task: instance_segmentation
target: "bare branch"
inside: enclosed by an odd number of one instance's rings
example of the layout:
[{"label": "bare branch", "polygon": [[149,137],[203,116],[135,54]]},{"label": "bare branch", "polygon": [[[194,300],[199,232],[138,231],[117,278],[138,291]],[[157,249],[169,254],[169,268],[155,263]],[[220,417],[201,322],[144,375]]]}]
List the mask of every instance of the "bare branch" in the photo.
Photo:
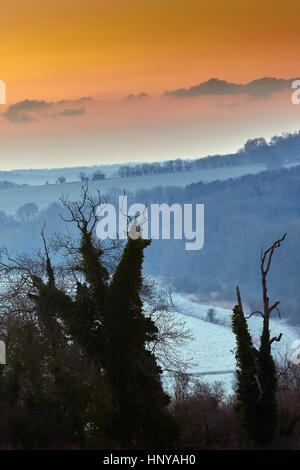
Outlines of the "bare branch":
[{"label": "bare branch", "polygon": [[[274,242],[272,246],[267,249],[264,253],[261,258],[262,264],[262,269],[266,276],[268,274],[270,267],[272,259],[275,249],[280,247],[281,243],[285,240],[287,233],[285,233],[282,237],[282,238]],[[265,269],[264,265],[265,267],[265,262],[267,259],[267,265]]]},{"label": "bare branch", "polygon": [[253,315],[258,314],[260,314],[263,318],[264,316],[264,314],[260,311],[257,310],[257,311],[252,312],[250,315],[245,317],[247,319],[251,318]]},{"label": "bare branch", "polygon": [[280,301],[276,301],[269,309],[270,313],[276,308],[277,308],[277,307],[280,303]]},{"label": "bare branch", "polygon": [[279,333],[281,334],[277,337],[273,337],[270,341],[270,345],[274,342],[276,342],[274,341],[278,342],[280,341],[282,337],[282,333]]},{"label": "bare branch", "polygon": [[264,321],[267,328],[268,328],[270,316],[271,312],[276,308],[280,317],[279,308],[277,308],[280,302],[278,301],[274,303],[270,308],[269,304],[269,300],[267,286],[267,277],[271,264],[272,259],[275,249],[280,247],[281,243],[285,240],[286,236],[286,232],[281,239],[275,241],[272,246],[268,248],[265,252],[261,254],[261,267],[262,289],[263,293],[264,317]]},{"label": "bare branch", "polygon": [[106,201],[101,195],[99,191],[97,191],[97,195],[94,198],[90,193],[88,188],[88,184],[84,184],[81,188],[81,196],[79,200],[75,201],[70,201],[67,197],[63,195],[59,198],[62,205],[67,211],[69,215],[68,217],[61,215],[60,216],[63,221],[70,223],[74,222],[80,230],[82,232],[92,233],[94,229],[97,222],[97,211],[100,205],[107,203]]}]

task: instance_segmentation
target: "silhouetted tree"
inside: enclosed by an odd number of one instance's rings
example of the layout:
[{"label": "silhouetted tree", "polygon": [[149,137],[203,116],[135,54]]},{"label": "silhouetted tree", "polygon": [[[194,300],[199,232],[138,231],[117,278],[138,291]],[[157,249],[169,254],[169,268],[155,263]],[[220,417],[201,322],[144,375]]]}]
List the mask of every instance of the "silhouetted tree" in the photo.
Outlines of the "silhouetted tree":
[{"label": "silhouetted tree", "polygon": [[233,311],[232,322],[233,330],[236,336],[237,344],[237,352],[236,354],[238,369],[237,375],[238,381],[237,391],[238,395],[238,406],[241,412],[242,419],[242,423],[247,433],[248,437],[260,444],[264,444],[273,440],[275,435],[278,421],[277,411],[276,390],[277,385],[276,370],[275,364],[271,352],[271,346],[274,341],[280,341],[282,334],[277,337],[270,338],[270,316],[273,311],[278,310],[279,300],[270,306],[267,288],[267,278],[271,265],[273,255],[276,248],[280,247],[281,243],[285,240],[286,234],[284,234],[282,238],[278,240],[261,255],[261,262],[260,266],[261,272],[263,303],[264,308],[263,312],[259,311],[253,312],[249,317],[255,314],[259,314],[263,319],[263,328],[260,342],[260,346],[257,351],[253,346],[252,341],[244,314],[239,288],[237,286],[237,296],[238,304]]},{"label": "silhouetted tree", "polygon": [[57,183],[64,184],[66,182],[66,178],[63,176],[62,176],[57,179]]},{"label": "silhouetted tree", "polygon": [[241,423],[249,438],[255,440],[256,438],[257,419],[256,412],[257,414],[258,393],[257,384],[255,378],[257,371],[256,360],[257,362],[257,351],[253,345],[252,340],[244,314],[237,305],[233,308],[232,323],[232,329],[236,337],[236,360],[237,370],[236,374],[237,378],[237,387],[236,389],[238,405],[237,403],[237,409],[240,413],[241,419]]},{"label": "silhouetted tree", "polygon": [[18,219],[22,221],[27,221],[29,220],[36,215],[39,211],[38,205],[32,202],[31,203],[27,203],[19,208],[16,213]]},{"label": "silhouetted tree", "polygon": [[105,325],[108,340],[105,356],[107,362],[106,366],[109,379],[112,386],[114,403],[116,412],[113,421],[113,433],[120,436],[122,444],[133,448],[140,447],[146,448],[161,447],[174,443],[179,434],[176,423],[166,408],[170,400],[163,391],[160,379],[160,369],[153,354],[146,348],[146,344],[157,338],[158,329],[150,318],[146,318],[142,311],[142,302],[140,296],[140,291],[142,287],[142,273],[143,249],[149,245],[150,241],[139,238],[135,240],[129,239],[120,262],[108,290],[107,301],[107,314]]},{"label": "silhouetted tree", "polygon": [[80,180],[84,183],[87,183],[89,180],[89,176],[88,178],[84,172],[80,172],[79,175]]},{"label": "silhouetted tree", "polygon": [[38,277],[34,277],[34,284],[39,293],[33,297],[37,311],[45,310],[45,318],[54,336],[53,341],[57,341],[61,333],[56,334],[57,318],[62,321],[68,335],[79,344],[95,364],[99,373],[108,385],[111,396],[111,408],[109,419],[105,422],[106,434],[116,445],[124,448],[159,447],[174,443],[180,434],[175,421],[167,408],[170,399],[163,391],[160,376],[161,371],[152,352],[145,346],[156,338],[158,330],[153,321],[145,316],[142,310],[143,305],[141,300],[143,249],[151,243],[138,237],[135,241],[129,238],[120,262],[110,283],[108,272],[103,263],[103,250],[93,242],[93,232],[96,222],[96,212],[100,201],[95,202],[85,188],[81,201],[74,203],[63,202],[70,215],[69,221],[75,222],[81,233],[81,240],[78,252],[80,256],[78,268],[84,277],[84,282],[77,282],[76,296],[73,298],[55,285],[54,274],[45,244],[47,262],[48,284]]},{"label": "silhouetted tree", "polygon": [[100,171],[96,171],[93,175],[92,177],[92,181],[104,180],[105,178],[105,174]]}]

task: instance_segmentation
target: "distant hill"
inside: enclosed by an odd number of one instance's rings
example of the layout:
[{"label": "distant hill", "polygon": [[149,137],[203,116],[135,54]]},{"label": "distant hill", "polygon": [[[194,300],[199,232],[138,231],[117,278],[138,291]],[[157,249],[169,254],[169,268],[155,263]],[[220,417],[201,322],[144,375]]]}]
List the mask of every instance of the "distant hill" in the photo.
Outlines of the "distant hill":
[{"label": "distant hill", "polygon": [[84,166],[76,167],[54,168],[28,169],[24,169],[5,171],[0,171],[0,180],[7,180],[17,184],[27,184],[37,186],[48,184],[55,184],[59,177],[65,177],[67,182],[80,182],[80,173],[84,173],[91,178],[94,173],[98,171],[102,171],[109,178],[117,175],[119,165],[115,164],[110,165],[104,165]]},{"label": "distant hill", "polygon": [[[133,192],[140,189],[151,189],[157,186],[168,187],[168,186],[183,187],[189,184],[201,181],[206,182],[236,178],[246,174],[258,173],[265,168],[261,165],[251,165],[247,166],[197,170],[188,172],[181,173],[140,176],[134,176],[126,178],[106,178],[105,180],[88,182],[91,193],[98,190],[103,194],[107,193],[114,189],[121,195],[123,190]],[[69,183],[67,178],[67,182],[63,184],[52,184],[37,186],[33,186],[4,189],[0,189],[0,210],[4,210],[9,213],[14,213],[20,206],[30,202],[36,202],[41,210],[46,207],[54,201],[58,201],[62,193],[67,194],[73,199],[78,198],[82,186],[82,182],[73,182]],[[51,172],[52,176],[65,173],[56,170],[46,170]]]},{"label": "distant hill", "polygon": [[[300,131],[272,137],[268,143],[262,136],[254,139],[249,139],[241,149],[234,154],[218,155],[209,155],[204,157],[184,158],[177,158],[170,160],[147,162],[128,162],[124,164],[103,164],[91,166],[72,167],[47,169],[28,169],[5,171],[0,171],[0,179],[10,181],[17,184],[41,185],[48,184],[53,184],[60,178],[65,178],[67,183],[75,182],[79,182],[83,173],[90,181],[96,171],[105,174],[106,179],[122,177],[125,178],[135,176],[149,176],[163,174],[180,174],[192,171],[223,169],[226,175],[226,168],[237,167],[250,167],[260,165],[269,170],[279,168],[285,165],[300,164]],[[245,174],[242,170],[241,174]],[[211,181],[210,177],[207,181]],[[234,177],[237,175],[233,173]]]}]

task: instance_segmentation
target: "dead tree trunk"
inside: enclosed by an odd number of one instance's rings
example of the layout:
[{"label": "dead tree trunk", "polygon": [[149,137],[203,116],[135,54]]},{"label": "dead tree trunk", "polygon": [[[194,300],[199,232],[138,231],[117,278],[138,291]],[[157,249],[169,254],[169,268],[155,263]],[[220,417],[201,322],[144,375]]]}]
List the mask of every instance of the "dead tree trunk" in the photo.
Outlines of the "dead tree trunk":
[{"label": "dead tree trunk", "polygon": [[[273,310],[277,310],[279,316],[280,318],[280,312],[278,306],[281,301],[277,301],[270,306],[270,300],[268,295],[267,282],[267,276],[269,272],[271,265],[272,259],[275,249],[280,247],[281,243],[285,240],[286,236],[286,232],[282,237],[282,238],[274,242],[273,245],[263,252],[261,254],[261,262],[260,266],[261,276],[262,289],[263,305],[263,312],[259,311],[252,312],[247,318],[249,318],[255,314],[260,314],[263,319],[264,326],[268,331],[269,329],[270,316]],[[236,289],[237,300],[240,312],[243,314],[243,309],[239,286],[237,286]],[[278,337],[274,337],[270,340],[270,344],[276,341],[280,341],[282,335],[281,333]]]}]

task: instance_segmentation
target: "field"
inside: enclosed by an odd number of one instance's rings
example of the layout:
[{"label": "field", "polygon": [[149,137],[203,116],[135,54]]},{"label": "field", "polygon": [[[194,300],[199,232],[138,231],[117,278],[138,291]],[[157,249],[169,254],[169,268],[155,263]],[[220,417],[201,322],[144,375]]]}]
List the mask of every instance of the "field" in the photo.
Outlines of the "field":
[{"label": "field", "polygon": [[[128,191],[135,191],[139,189],[150,189],[159,186],[165,187],[170,186],[177,187],[181,187],[201,181],[208,182],[216,180],[225,180],[231,178],[235,178],[252,173],[257,173],[264,170],[264,165],[255,165],[251,166],[220,168],[204,170],[198,170],[181,173],[152,175],[123,178],[108,178],[102,181],[90,182],[89,187],[90,191],[94,192],[98,190],[103,194],[113,189],[117,189],[121,194],[123,190]],[[39,185],[0,190],[0,209],[8,213],[14,213],[16,209],[25,204],[31,202],[35,202],[41,210],[46,207],[51,203],[58,200],[62,194],[67,195],[72,199],[78,198],[81,188],[82,183],[78,182],[58,184]],[[47,170],[45,170],[45,180],[46,178]]]},{"label": "field", "polygon": [[[234,352],[236,346],[235,342],[235,338],[231,328],[231,310],[198,303],[192,300],[188,295],[173,294],[174,310],[178,316],[179,320],[183,320],[192,333],[194,339],[182,348],[181,355],[185,360],[192,360],[192,366],[188,371],[209,383],[219,381],[223,383],[227,393],[231,393],[234,382],[234,372],[236,368],[236,364]],[[291,358],[293,342],[299,338],[298,333],[296,329],[288,325],[284,319],[280,320],[275,317],[270,321],[271,333],[272,337],[283,333],[281,341],[272,343],[272,351],[275,359],[279,361],[286,355]],[[260,316],[253,316],[248,321],[249,327],[253,338],[254,346],[258,348],[261,334],[262,321]],[[207,313],[210,308],[213,308],[215,312],[215,318],[214,323],[208,321],[207,317]]]}]

